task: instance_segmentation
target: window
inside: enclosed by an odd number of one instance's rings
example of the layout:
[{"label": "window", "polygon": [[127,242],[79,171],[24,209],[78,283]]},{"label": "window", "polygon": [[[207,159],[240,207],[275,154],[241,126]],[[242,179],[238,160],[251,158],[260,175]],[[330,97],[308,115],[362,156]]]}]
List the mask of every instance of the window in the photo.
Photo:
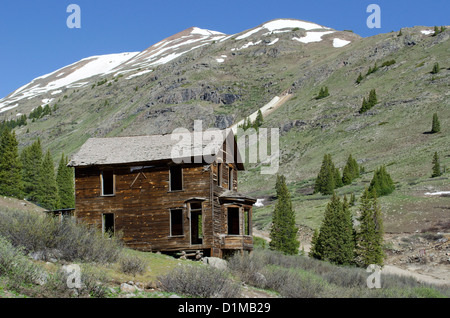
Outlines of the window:
[{"label": "window", "polygon": [[105,196],[112,196],[115,194],[114,177],[114,172],[111,170],[106,170],[101,172],[101,179],[102,195]]},{"label": "window", "polygon": [[217,169],[217,176],[218,186],[222,187],[222,172],[223,174],[222,167],[222,163],[220,162],[218,162]]},{"label": "window", "polygon": [[251,235],[251,217],[250,208],[246,207],[245,209],[244,207],[244,224],[245,226],[244,231],[244,235]]},{"label": "window", "polygon": [[200,202],[191,202],[190,205],[190,220],[191,240],[191,244],[202,244],[203,233],[202,218],[202,203]]},{"label": "window", "polygon": [[184,235],[183,234],[183,210],[181,209],[172,209],[170,212],[170,236]]},{"label": "window", "polygon": [[228,213],[228,234],[231,235],[238,235],[240,234],[239,225],[239,208],[237,207],[230,207],[227,209]]},{"label": "window", "polygon": [[171,165],[169,175],[170,173],[170,191],[178,191],[183,189],[182,174],[182,170],[181,166],[172,166]]},{"label": "window", "polygon": [[112,213],[106,213],[102,215],[102,232],[110,235],[111,237],[114,233],[114,214]]},{"label": "window", "polygon": [[233,190],[233,169],[230,165],[228,172],[228,188],[229,190]]}]

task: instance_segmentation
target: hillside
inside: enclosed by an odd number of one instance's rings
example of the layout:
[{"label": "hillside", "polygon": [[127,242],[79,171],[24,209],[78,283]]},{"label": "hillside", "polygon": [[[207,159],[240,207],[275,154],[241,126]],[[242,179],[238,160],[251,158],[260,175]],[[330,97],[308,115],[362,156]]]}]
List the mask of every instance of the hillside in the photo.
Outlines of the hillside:
[{"label": "hillside", "polygon": [[[178,127],[193,128],[193,120],[202,120],[204,128],[211,127],[226,128],[240,121],[277,97],[289,95],[282,105],[265,115],[263,127],[276,127],[280,129],[280,173],[286,175],[293,198],[297,224],[302,226],[303,247],[307,247],[311,231],[319,226],[329,197],[311,193],[324,154],[330,153],[335,164],[342,170],[349,153],[364,167],[365,173],[353,183],[338,190],[339,195],[354,193],[358,197],[371,180],[374,169],[385,164],[396,185],[394,193],[381,199],[386,232],[393,234],[430,232],[448,233],[450,227],[447,220],[450,206],[448,196],[426,194],[441,191],[450,191],[449,171],[439,178],[431,178],[431,162],[434,152],[440,153],[441,167],[450,167],[450,137],[448,126],[450,115],[450,29],[433,37],[432,25],[402,29],[402,34],[395,32],[363,38],[350,31],[339,31],[309,22],[285,19],[271,21],[238,34],[228,35],[215,31],[191,28],[158,42],[142,52],[124,53],[88,58],[39,78],[0,100],[0,115],[3,120],[15,119],[19,114],[27,114],[40,105],[50,104],[52,113],[15,129],[22,147],[39,137],[57,158],[62,151],[70,156],[90,137],[119,136],[167,133]],[[273,207],[275,175],[260,175],[259,165],[247,165],[248,170],[240,174],[240,191],[262,199],[265,206],[254,209],[254,227],[263,234],[268,231]],[[378,104],[363,114],[358,113],[362,103],[372,89],[376,89]],[[442,129],[439,134],[430,134],[432,114],[438,112]],[[331,96],[316,100],[319,90],[327,86]],[[430,74],[436,61],[440,66],[440,73]],[[358,85],[356,81],[360,72],[365,78]],[[378,69],[365,77],[376,64]]]}]

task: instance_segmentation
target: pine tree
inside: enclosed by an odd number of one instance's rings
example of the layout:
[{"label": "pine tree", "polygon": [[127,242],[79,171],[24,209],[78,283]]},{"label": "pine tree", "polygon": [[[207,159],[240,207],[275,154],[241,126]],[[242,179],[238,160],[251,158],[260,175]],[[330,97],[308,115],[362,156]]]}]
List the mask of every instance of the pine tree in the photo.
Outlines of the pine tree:
[{"label": "pine tree", "polygon": [[402,31],[401,28],[398,34],[399,37],[402,36]]},{"label": "pine tree", "polygon": [[335,264],[348,265],[354,261],[355,243],[354,233],[351,215],[346,197],[342,203],[340,199],[334,192],[332,197],[326,208],[325,215],[318,233],[315,233],[312,243],[310,256],[330,262]]},{"label": "pine tree", "polygon": [[433,36],[437,36],[440,32],[439,28],[436,26],[434,28],[434,32]]},{"label": "pine tree", "polygon": [[383,265],[384,254],[382,246],[383,244],[383,224],[380,207],[376,196],[374,193],[370,193],[368,188],[366,187],[361,199],[360,210],[360,228],[357,237],[357,254],[362,267],[366,267],[372,264]]},{"label": "pine tree", "polygon": [[368,104],[369,108],[369,109],[376,105],[378,102],[376,93],[375,89],[372,89],[369,94]]},{"label": "pine tree", "polygon": [[257,115],[257,116],[253,124],[253,129],[254,127],[257,131],[258,129],[261,125],[262,125],[264,120],[263,117],[261,110],[259,108]]},{"label": "pine tree", "polygon": [[363,100],[362,105],[359,111],[360,115],[361,114],[365,112],[369,109],[369,105],[366,100],[364,96]]},{"label": "pine tree", "polygon": [[322,259],[321,250],[322,252],[323,248],[320,244],[319,238],[320,234],[318,229],[315,229],[311,241],[311,245],[310,250],[308,254],[308,256],[316,259]]},{"label": "pine tree", "polygon": [[38,168],[42,166],[43,154],[41,144],[39,139],[31,145],[23,149],[21,153],[20,157],[22,164],[22,175],[24,186],[24,193],[27,199],[33,202],[37,202],[37,194],[41,179],[40,176],[41,169]]},{"label": "pine tree", "polygon": [[343,172],[342,181],[344,185],[348,185],[352,183],[352,181],[360,176],[359,167],[356,161],[352,156],[351,154],[350,154],[347,160],[346,165],[344,168]]},{"label": "pine tree", "polygon": [[298,229],[295,224],[295,215],[292,207],[291,196],[286,184],[284,176],[277,175],[276,189],[277,193],[277,201],[273,215],[270,236],[271,240],[269,246],[273,250],[277,250],[289,255],[297,255],[300,244],[297,238],[297,233]]},{"label": "pine tree", "polygon": [[436,62],[433,66],[433,68],[431,72],[431,74],[436,74],[440,72],[440,67],[438,62]]},{"label": "pine tree", "polygon": [[441,131],[440,123],[438,118],[438,114],[434,112],[432,122],[432,126],[431,133],[437,133]]},{"label": "pine tree", "polygon": [[363,78],[362,74],[360,72],[359,75],[356,81],[357,84],[360,84],[362,82]]},{"label": "pine tree", "polygon": [[391,193],[395,190],[395,186],[392,179],[388,173],[387,174],[386,168],[385,166],[381,166],[380,168],[376,170],[370,184],[369,188],[369,192],[374,193],[378,196],[382,196],[387,195]]},{"label": "pine tree", "polygon": [[74,191],[74,172],[72,167],[67,166],[68,162],[68,158],[62,154],[59,164],[57,172],[56,180],[58,188],[58,192],[60,200],[60,208],[63,209],[70,208],[74,208],[75,204]]},{"label": "pine tree", "polygon": [[440,167],[439,157],[437,152],[435,152],[433,158],[432,162],[433,166],[432,171],[432,178],[441,176],[442,175]]},{"label": "pine tree", "polygon": [[50,210],[54,210],[59,208],[59,202],[58,187],[56,181],[54,165],[50,152],[47,149],[47,151],[40,168],[41,169],[40,176],[40,182],[37,195],[38,203],[43,207]]},{"label": "pine tree", "polygon": [[322,163],[322,165],[315,182],[314,193],[321,193],[325,195],[331,195],[335,187],[335,168],[331,158],[331,154],[325,154]]},{"label": "pine tree", "polygon": [[[334,168],[334,180],[335,188],[339,188],[343,186],[344,185],[342,179],[339,168],[335,167]],[[334,167],[334,164],[333,165]]]},{"label": "pine tree", "polygon": [[22,198],[23,192],[23,187],[21,171],[22,167],[18,151],[18,141],[17,143],[15,132],[5,128],[2,133],[0,139],[0,194],[6,196]]}]

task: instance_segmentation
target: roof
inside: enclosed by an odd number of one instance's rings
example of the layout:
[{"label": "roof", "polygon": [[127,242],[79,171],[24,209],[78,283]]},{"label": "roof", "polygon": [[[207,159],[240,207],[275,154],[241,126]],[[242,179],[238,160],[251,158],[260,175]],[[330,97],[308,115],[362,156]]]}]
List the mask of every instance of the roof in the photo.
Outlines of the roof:
[{"label": "roof", "polygon": [[[209,159],[204,155],[218,155],[225,140],[225,136],[234,141],[234,136],[232,130],[228,129],[226,130],[209,130],[202,132],[195,132],[175,133],[163,135],[134,136],[124,137],[98,138],[89,138],[76,154],[71,159],[68,165],[74,167],[106,165],[112,165],[140,163],[145,163],[155,161],[170,160],[180,164],[182,159],[197,157],[203,157],[204,160]],[[243,165],[238,163],[238,168],[243,170]],[[236,147],[236,152],[237,158],[241,158]],[[229,157],[225,162],[230,162]],[[209,163],[215,161],[210,159]]]},{"label": "roof", "polygon": [[240,201],[250,201],[254,203],[258,200],[254,198],[238,192],[237,191],[229,190],[225,190],[219,197],[219,199],[223,201],[223,200]]}]

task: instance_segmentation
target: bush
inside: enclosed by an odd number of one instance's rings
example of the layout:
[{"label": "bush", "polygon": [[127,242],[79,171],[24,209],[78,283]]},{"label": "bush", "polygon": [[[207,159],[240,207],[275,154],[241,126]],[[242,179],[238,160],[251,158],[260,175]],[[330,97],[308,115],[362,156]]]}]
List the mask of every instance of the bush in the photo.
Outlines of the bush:
[{"label": "bush", "polygon": [[119,263],[120,269],[123,273],[130,274],[134,276],[138,274],[144,274],[146,271],[146,264],[144,260],[137,256],[123,256],[119,259]]},{"label": "bush", "polygon": [[37,253],[41,255],[39,259],[46,260],[52,257],[69,261],[73,261],[77,260],[81,261],[105,263],[117,261],[122,250],[122,245],[117,238],[107,238],[96,228],[88,226],[84,224],[77,224],[69,220],[61,222],[54,218],[45,216],[34,212],[16,211],[12,211],[4,209],[0,211],[0,235],[5,237],[15,247],[22,247],[25,253]]},{"label": "bush", "polygon": [[23,284],[44,284],[46,281],[47,274],[42,268],[35,264],[25,256],[22,249],[16,248],[6,239],[0,236],[0,276],[5,276],[11,279],[13,286],[19,286]]},{"label": "bush", "polygon": [[175,269],[165,276],[159,277],[162,289],[167,292],[172,292],[183,295],[206,298],[232,298],[239,297],[239,286],[233,282],[226,274],[227,273],[209,266],[183,266]]}]

